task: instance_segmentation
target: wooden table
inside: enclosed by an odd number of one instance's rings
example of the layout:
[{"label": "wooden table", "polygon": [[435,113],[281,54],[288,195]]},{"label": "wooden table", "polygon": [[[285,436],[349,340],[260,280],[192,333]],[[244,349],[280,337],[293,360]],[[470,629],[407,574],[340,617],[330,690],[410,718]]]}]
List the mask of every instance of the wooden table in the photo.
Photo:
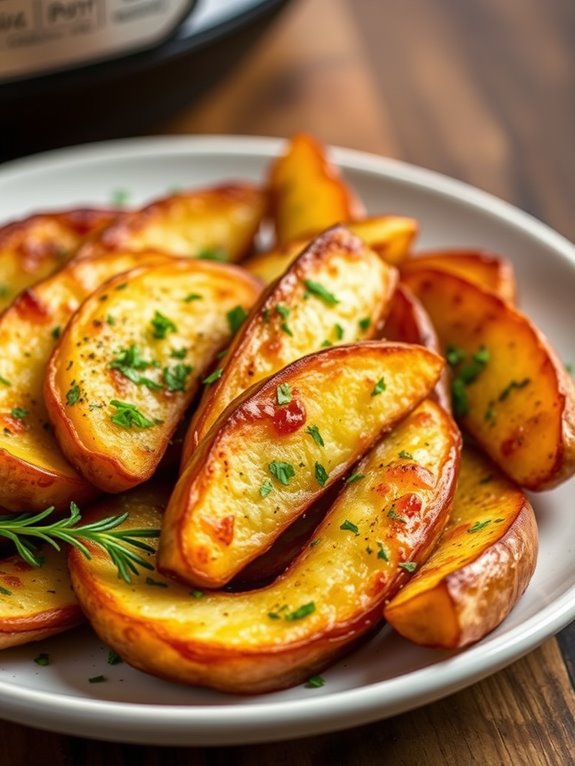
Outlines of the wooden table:
[{"label": "wooden table", "polygon": [[[323,141],[400,158],[465,180],[522,207],[575,241],[575,145],[575,3],[568,0],[320,0],[294,1],[236,71],[200,102],[189,107],[157,130],[164,134],[227,133],[286,136],[300,129],[311,131]],[[0,723],[0,763],[12,766],[59,766],[172,765],[265,764],[426,764],[566,764],[575,762],[575,628],[571,626],[528,656],[490,678],[447,699],[403,715],[349,731],[279,744],[225,748],[152,748],[101,743],[35,731],[14,724]]]}]

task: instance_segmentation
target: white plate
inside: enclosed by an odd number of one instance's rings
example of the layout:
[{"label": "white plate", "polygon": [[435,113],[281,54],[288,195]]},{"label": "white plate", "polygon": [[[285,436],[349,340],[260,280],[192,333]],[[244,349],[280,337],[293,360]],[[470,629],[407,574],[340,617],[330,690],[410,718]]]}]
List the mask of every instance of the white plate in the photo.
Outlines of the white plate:
[{"label": "white plate", "polygon": [[[324,673],[326,685],[320,689],[298,688],[263,696],[238,697],[161,682],[122,665],[110,667],[106,662],[107,650],[85,628],[38,645],[7,651],[0,655],[0,717],[61,732],[127,742],[185,745],[241,743],[282,739],[346,728],[396,714],[456,691],[497,670],[527,652],[575,618],[575,518],[575,488],[573,480],[560,489],[534,497],[541,534],[541,548],[537,570],[527,592],[505,623],[478,645],[456,654],[413,647],[384,629],[363,648]],[[572,337],[573,299],[575,292],[575,248],[559,235],[523,213],[479,191],[436,174],[382,158],[346,150],[335,150],[333,155],[372,212],[394,212],[413,216],[421,222],[420,246],[481,246],[506,254],[516,265],[522,306],[536,319],[565,361],[575,361]],[[110,203],[112,191],[121,188],[131,192],[130,203],[139,204],[176,186],[191,186],[229,179],[262,179],[269,158],[278,152],[280,142],[270,139],[211,137],[143,139],[66,150],[13,163],[0,170],[0,222],[35,210],[84,203]],[[40,650],[50,652],[50,666],[38,667],[33,660]],[[90,685],[87,678],[103,673],[108,682]]]}]

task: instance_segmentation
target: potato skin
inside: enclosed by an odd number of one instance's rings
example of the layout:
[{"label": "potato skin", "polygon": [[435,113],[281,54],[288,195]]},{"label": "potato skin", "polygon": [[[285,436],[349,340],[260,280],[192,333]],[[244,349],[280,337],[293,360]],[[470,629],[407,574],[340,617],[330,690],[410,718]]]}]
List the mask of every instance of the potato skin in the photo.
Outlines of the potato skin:
[{"label": "potato skin", "polygon": [[137,252],[155,250],[173,255],[189,257],[209,257],[214,254],[232,262],[240,260],[249,254],[253,246],[254,237],[268,208],[268,198],[265,191],[253,185],[245,183],[229,183],[203,189],[177,193],[156,200],[141,209],[123,214],[119,220],[106,228],[78,251],[77,257],[92,256],[106,252],[122,250]]},{"label": "potato skin", "polygon": [[455,274],[497,295],[502,299],[512,304],[516,304],[517,288],[513,267],[510,261],[503,257],[483,250],[459,250],[426,251],[418,254],[413,258],[405,262],[402,269],[402,274],[409,274],[420,269],[430,268]]},{"label": "potato skin", "polygon": [[[246,312],[262,291],[259,282],[239,268],[229,265],[175,257],[159,264],[144,265],[108,280],[88,298],[76,313],[63,334],[49,361],[44,388],[45,403],[60,446],[72,465],[94,485],[106,492],[123,491],[149,478],[157,467],[180,420],[193,399],[216,354],[232,337],[227,313],[239,308]],[[130,402],[151,421],[151,428],[121,427],[111,420],[116,412],[110,403],[117,400]],[[142,375],[150,386],[138,384],[118,370],[110,367],[122,352],[134,348],[147,366],[140,370],[129,366],[128,374]],[[164,337],[155,338],[153,318],[159,313],[173,323]],[[181,380],[170,380],[168,376],[179,369],[185,375]],[[77,401],[68,402],[68,391],[78,391]]]},{"label": "potato skin", "polygon": [[[242,593],[206,592],[199,598],[190,595],[190,589],[153,574],[166,587],[150,587],[142,574],[131,586],[118,581],[111,563],[96,553],[90,562],[71,550],[69,561],[74,588],[87,615],[100,637],[129,663],[146,672],[181,683],[200,685],[234,693],[261,693],[294,685],[323,670],[379,624],[384,601],[392,596],[409,575],[402,565],[408,562],[419,565],[441,532],[453,494],[460,447],[458,431],[447,414],[437,405],[427,400],[382,441],[357,468],[366,478],[349,484],[340,494],[314,538],[284,574],[267,587]],[[105,503],[94,514],[130,512],[131,525],[156,527],[160,521],[161,495],[144,497],[145,487]],[[281,618],[304,605],[314,604],[299,618]],[[394,503],[405,519],[390,512]],[[399,458],[407,450],[415,459]]]},{"label": "potato skin", "polygon": [[0,584],[9,594],[0,593],[0,649],[11,647],[43,639],[64,631],[82,623],[85,619],[72,589],[66,563],[67,553],[47,547],[41,552],[44,559],[43,565],[39,568],[32,567],[16,555],[0,560]]},{"label": "potato skin", "polygon": [[[247,563],[268,549],[281,532],[341,477],[369,449],[385,430],[393,426],[430,393],[443,368],[440,357],[421,347],[370,341],[359,344],[328,348],[298,360],[254,387],[229,405],[194,454],[175,487],[164,518],[157,563],[162,571],[194,585],[218,588],[233,578]],[[282,388],[290,391],[290,402],[284,405],[277,401]],[[277,468],[282,465],[290,468],[291,475],[278,475]],[[321,439],[320,445],[308,429],[319,428]]]},{"label": "potato skin", "polygon": [[575,384],[549,345],[547,340],[528,318],[499,297],[456,275],[429,268],[405,275],[405,282],[421,301],[431,318],[443,347],[454,346],[466,356],[464,362],[452,368],[454,377],[460,377],[463,369],[482,348],[486,349],[489,359],[472,382],[461,387],[459,393],[463,398],[454,410],[464,427],[507,475],[521,486],[536,491],[549,489],[570,477],[575,471]]},{"label": "potato skin", "polygon": [[118,212],[113,210],[82,208],[64,211],[39,213],[4,225],[0,230],[0,310],[6,308],[18,293],[47,277],[60,268],[71,258],[83,240],[109,224],[118,216]]},{"label": "potato skin", "polygon": [[281,245],[300,238],[310,236],[340,222],[353,220],[364,215],[363,207],[343,180],[337,167],[329,161],[324,147],[311,136],[300,132],[291,138],[284,154],[272,164],[269,177],[272,214],[275,226],[277,241]]},{"label": "potato skin", "polygon": [[[198,444],[228,404],[249,387],[299,358],[327,344],[335,345],[374,337],[384,320],[397,282],[397,272],[343,227],[338,226],[328,230],[315,239],[301,254],[282,278],[263,293],[240,330],[221,365],[221,378],[207,388],[190,424],[182,453],[182,469],[186,465]],[[337,303],[328,306],[320,297],[310,294],[306,285],[309,279],[330,291]]]},{"label": "potato skin", "polygon": [[[421,345],[442,356],[442,351],[437,334],[429,317],[421,304],[404,284],[398,284],[391,301],[389,312],[380,336],[388,340]],[[449,389],[449,371],[444,370],[435,387],[433,395],[436,399],[447,411],[451,413],[451,399]]]},{"label": "potato skin", "polygon": [[97,286],[110,277],[149,259],[155,262],[166,261],[166,255],[118,253],[101,258],[72,261],[57,273],[23,292],[0,316],[0,433],[0,505],[10,511],[23,512],[43,509],[52,504],[62,510],[71,500],[82,503],[96,496],[97,490],[65,460],[51,431],[43,396],[43,382],[47,364],[58,334],[66,325],[76,308]]},{"label": "potato skin", "polygon": [[[386,263],[396,266],[402,263],[408,256],[410,247],[418,231],[418,225],[415,219],[389,215],[362,219],[345,223],[345,228],[357,236],[372,250],[380,255]],[[269,284],[279,278],[310,243],[310,239],[298,239],[265,253],[258,254],[247,259],[242,265],[252,274],[262,280],[265,284]]]},{"label": "potato skin", "polygon": [[463,451],[459,481],[450,518],[436,549],[407,585],[386,607],[384,613],[390,625],[406,638],[418,644],[449,649],[461,648],[479,640],[499,625],[509,613],[525,590],[535,570],[538,546],[538,534],[534,512],[525,495],[484,457],[467,447]]}]

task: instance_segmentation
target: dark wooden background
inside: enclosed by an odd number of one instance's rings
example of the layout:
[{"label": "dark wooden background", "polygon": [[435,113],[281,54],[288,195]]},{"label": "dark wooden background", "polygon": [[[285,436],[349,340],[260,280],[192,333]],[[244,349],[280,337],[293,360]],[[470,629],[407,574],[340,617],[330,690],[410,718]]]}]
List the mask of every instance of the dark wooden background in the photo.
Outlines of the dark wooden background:
[{"label": "dark wooden background", "polygon": [[[565,0],[293,0],[236,70],[199,102],[191,104],[154,132],[168,134],[225,133],[286,136],[299,129],[309,130],[323,141],[400,158],[467,181],[522,207],[575,241],[575,1]],[[575,696],[572,683],[575,660],[575,628],[571,627],[504,671],[450,698],[386,721],[343,732],[278,744],[224,748],[161,748],[115,745],[33,731],[17,724],[0,723],[0,765],[69,766],[77,764],[89,766],[182,766],[235,764],[239,766],[386,763],[399,765],[524,764],[575,764]]]}]

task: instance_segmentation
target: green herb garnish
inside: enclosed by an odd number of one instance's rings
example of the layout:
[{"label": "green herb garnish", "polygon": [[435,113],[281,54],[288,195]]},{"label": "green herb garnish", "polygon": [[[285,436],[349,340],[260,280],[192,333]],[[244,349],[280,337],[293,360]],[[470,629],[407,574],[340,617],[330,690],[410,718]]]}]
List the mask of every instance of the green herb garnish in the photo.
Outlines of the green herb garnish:
[{"label": "green herb garnish", "polygon": [[304,281],[305,286],[308,292],[319,298],[328,306],[333,306],[339,303],[340,301],[320,283],[308,279]]},{"label": "green herb garnish", "polygon": [[321,435],[318,427],[314,425],[311,425],[306,428],[306,432],[311,436],[315,443],[319,446],[324,447],[325,445],[324,441]]},{"label": "green herb garnish", "polygon": [[140,428],[148,428],[155,425],[154,421],[143,415],[135,405],[130,403],[120,401],[114,399],[109,402],[117,411],[109,417],[114,424],[123,428],[130,429],[134,426]]},{"label": "green herb garnish", "polygon": [[366,477],[363,473],[356,472],[352,474],[345,480],[345,484],[348,485],[356,482],[361,480]]},{"label": "green herb garnish", "polygon": [[96,675],[98,676],[90,677],[88,680],[89,683],[93,684],[106,682],[107,678],[103,675]]},{"label": "green herb garnish", "polygon": [[123,661],[119,654],[118,654],[113,650],[109,650],[107,659],[107,663],[112,666],[124,663]]},{"label": "green herb garnish", "polygon": [[191,302],[204,299],[202,295],[197,293],[190,293],[184,298],[184,302],[188,303]]},{"label": "green herb garnish", "polygon": [[315,675],[310,677],[307,681],[305,685],[308,688],[320,688],[324,686],[326,682],[324,678],[320,675]]},{"label": "green herb garnish", "polygon": [[29,413],[28,409],[21,407],[16,407],[11,410],[11,416],[16,419],[23,420],[27,417]]},{"label": "green herb garnish", "polygon": [[301,606],[295,610],[291,612],[284,615],[284,619],[287,621],[296,621],[301,619],[315,612],[315,603],[312,601]]},{"label": "green herb garnish", "polygon": [[163,379],[169,392],[185,391],[188,376],[193,372],[193,366],[182,364],[176,364],[171,368],[165,367],[163,370]]},{"label": "green herb garnish", "polygon": [[268,467],[271,473],[282,485],[286,486],[289,484],[289,480],[295,476],[295,470],[292,465],[286,462],[278,461],[272,461]]},{"label": "green herb garnish", "polygon": [[416,570],[417,566],[417,563],[412,561],[408,561],[408,562],[399,563],[399,567],[410,573],[412,573]]},{"label": "green herb garnish", "polygon": [[140,370],[144,370],[154,366],[153,362],[143,358],[139,349],[135,344],[131,344],[127,349],[122,349],[115,358],[109,363],[108,367],[119,371],[125,377],[136,385],[143,385],[151,390],[160,390],[163,386],[150,378],[141,374]]},{"label": "green herb garnish", "polygon": [[346,531],[350,531],[357,535],[358,533],[359,535],[359,529],[357,525],[350,521],[346,519],[340,526],[340,530]]},{"label": "green herb garnish", "polygon": [[165,339],[169,331],[170,332],[177,332],[177,327],[174,322],[160,312],[155,310],[154,316],[151,321],[151,324],[153,328],[153,332],[152,334],[155,339]]},{"label": "green herb garnish", "polygon": [[372,321],[370,317],[367,317],[363,318],[358,321],[358,325],[361,331],[364,332],[368,330],[372,323]]},{"label": "green herb garnish", "polygon": [[375,385],[371,393],[372,398],[373,397],[379,395],[385,390],[386,390],[386,386],[384,378],[383,377],[379,379],[379,380]]},{"label": "green herb garnish", "polygon": [[531,382],[531,378],[524,378],[523,380],[519,381],[512,380],[499,395],[498,401],[503,401],[508,398],[512,390],[519,390],[527,386]]},{"label": "green herb garnish", "polygon": [[228,323],[231,334],[234,335],[242,325],[247,317],[247,313],[242,306],[239,305],[227,312],[226,316],[227,316]]},{"label": "green herb garnish", "polygon": [[334,332],[335,336],[338,341],[343,340],[344,336],[344,328],[338,323],[337,322],[334,326]]},{"label": "green herb garnish", "polygon": [[409,452],[405,450],[401,450],[398,454],[399,458],[401,459],[414,460],[414,459],[413,455]]},{"label": "green herb garnish", "polygon": [[50,665],[50,658],[48,653],[41,653],[36,657],[34,658],[34,662],[39,666],[45,667]]},{"label": "green herb garnish", "polygon": [[318,483],[323,487],[327,482],[329,478],[329,475],[324,466],[317,462],[315,464],[314,471],[315,477]]},{"label": "green herb garnish", "polygon": [[227,252],[221,248],[204,248],[198,253],[196,257],[201,260],[213,261],[220,262],[227,262],[229,259]]},{"label": "green herb garnish", "polygon": [[481,521],[476,521],[472,526],[468,528],[467,532],[470,533],[474,533],[484,528],[491,523],[491,519],[487,519],[489,520]]},{"label": "green herb garnish", "polygon": [[270,479],[266,479],[260,487],[259,489],[259,493],[261,497],[267,497],[273,489],[272,483]]},{"label": "green herb garnish", "polygon": [[210,375],[205,378],[202,382],[207,385],[211,384],[215,382],[221,378],[223,373],[223,368],[218,368],[213,371]]},{"label": "green herb garnish", "polygon": [[285,383],[279,385],[276,390],[276,397],[278,405],[284,405],[290,403],[292,400],[292,393],[289,384]]}]

